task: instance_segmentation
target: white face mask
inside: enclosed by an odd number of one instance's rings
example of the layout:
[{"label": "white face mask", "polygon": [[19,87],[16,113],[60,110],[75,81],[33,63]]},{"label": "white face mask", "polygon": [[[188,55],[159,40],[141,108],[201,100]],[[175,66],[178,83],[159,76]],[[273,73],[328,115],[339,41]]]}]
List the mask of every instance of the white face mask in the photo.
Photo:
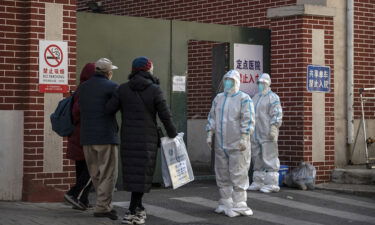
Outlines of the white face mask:
[{"label": "white face mask", "polygon": [[153,64],[149,70],[149,73],[153,74],[153,68],[154,70]]},{"label": "white face mask", "polygon": [[234,80],[232,79],[225,79],[224,82],[224,91],[227,92],[231,90],[234,86]]},{"label": "white face mask", "polygon": [[109,71],[108,74],[108,78],[110,81],[113,75],[113,71]]},{"label": "white face mask", "polygon": [[265,87],[263,83],[258,83],[258,92],[261,93],[262,93]]}]

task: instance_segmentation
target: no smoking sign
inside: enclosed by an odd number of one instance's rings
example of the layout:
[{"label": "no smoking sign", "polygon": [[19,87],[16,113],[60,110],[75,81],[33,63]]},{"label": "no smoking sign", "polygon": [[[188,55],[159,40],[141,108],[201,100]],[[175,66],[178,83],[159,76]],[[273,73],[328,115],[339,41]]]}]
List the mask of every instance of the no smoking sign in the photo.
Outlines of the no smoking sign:
[{"label": "no smoking sign", "polygon": [[63,53],[61,49],[58,45],[53,44],[48,46],[47,47],[44,53],[44,57],[45,61],[48,65],[52,67],[56,67],[60,65],[62,63],[64,54]]},{"label": "no smoking sign", "polygon": [[67,43],[60,41],[55,41],[39,40],[39,91],[45,93],[43,92],[54,93],[64,93],[68,92],[68,72]]}]

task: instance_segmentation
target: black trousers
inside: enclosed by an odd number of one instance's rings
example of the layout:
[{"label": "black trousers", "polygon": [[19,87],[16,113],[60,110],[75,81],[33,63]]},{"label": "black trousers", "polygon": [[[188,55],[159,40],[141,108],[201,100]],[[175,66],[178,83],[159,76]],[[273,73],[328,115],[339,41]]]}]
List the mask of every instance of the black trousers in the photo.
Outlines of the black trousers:
[{"label": "black trousers", "polygon": [[129,212],[130,210],[131,214],[134,214],[136,209],[139,208],[142,210],[144,210],[144,208],[142,204],[142,198],[144,194],[143,192],[132,192],[131,195],[131,201],[129,207]]},{"label": "black trousers", "polygon": [[82,202],[82,203],[87,205],[89,203],[88,196],[90,190],[92,185],[89,172],[85,160],[78,160],[80,161],[75,161],[76,173],[76,184],[66,193],[73,196]]}]

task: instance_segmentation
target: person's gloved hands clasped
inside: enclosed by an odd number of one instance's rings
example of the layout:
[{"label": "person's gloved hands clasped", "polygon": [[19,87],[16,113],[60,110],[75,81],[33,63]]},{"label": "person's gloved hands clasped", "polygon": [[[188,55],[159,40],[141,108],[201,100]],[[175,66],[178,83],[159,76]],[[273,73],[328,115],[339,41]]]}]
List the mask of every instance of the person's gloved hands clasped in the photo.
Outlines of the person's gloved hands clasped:
[{"label": "person's gloved hands clasped", "polygon": [[208,131],[207,133],[207,137],[206,141],[208,146],[211,151],[212,149],[212,140],[213,132],[212,131]]},{"label": "person's gloved hands clasped", "polygon": [[272,141],[277,141],[278,137],[278,129],[275,125],[271,125],[270,130],[269,136],[271,137]]},{"label": "person's gloved hands clasped", "polygon": [[243,151],[247,149],[248,148],[249,148],[250,141],[249,138],[249,134],[242,134],[241,137],[240,144],[239,142],[239,147],[238,147],[240,151]]}]

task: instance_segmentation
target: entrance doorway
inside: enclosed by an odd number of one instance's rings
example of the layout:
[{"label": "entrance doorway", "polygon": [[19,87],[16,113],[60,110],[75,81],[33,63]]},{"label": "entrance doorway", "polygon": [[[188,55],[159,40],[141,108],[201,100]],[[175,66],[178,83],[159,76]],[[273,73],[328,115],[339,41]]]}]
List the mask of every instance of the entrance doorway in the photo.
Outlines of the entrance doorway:
[{"label": "entrance doorway", "polygon": [[[190,160],[194,166],[193,170],[196,175],[205,174],[212,174],[212,167],[211,154],[207,148],[205,141],[206,137],[205,127],[208,110],[211,106],[212,97],[216,95],[222,77],[229,68],[233,68],[233,45],[237,43],[263,45],[263,64],[264,72],[269,72],[270,52],[270,31],[266,29],[252,28],[190,22],[109,15],[78,12],[77,17],[77,75],[87,62],[93,62],[99,58],[106,57],[112,60],[120,68],[114,72],[113,80],[119,83],[125,82],[131,70],[131,63],[134,58],[140,56],[147,56],[154,62],[154,74],[161,80],[161,85],[171,109],[178,132],[184,132]],[[186,91],[174,91],[172,81],[174,76],[186,76]],[[155,182],[161,182],[160,170],[156,170]],[[200,53],[205,60],[196,60]],[[121,187],[121,174],[118,182]],[[195,90],[196,86],[201,89]]]}]

